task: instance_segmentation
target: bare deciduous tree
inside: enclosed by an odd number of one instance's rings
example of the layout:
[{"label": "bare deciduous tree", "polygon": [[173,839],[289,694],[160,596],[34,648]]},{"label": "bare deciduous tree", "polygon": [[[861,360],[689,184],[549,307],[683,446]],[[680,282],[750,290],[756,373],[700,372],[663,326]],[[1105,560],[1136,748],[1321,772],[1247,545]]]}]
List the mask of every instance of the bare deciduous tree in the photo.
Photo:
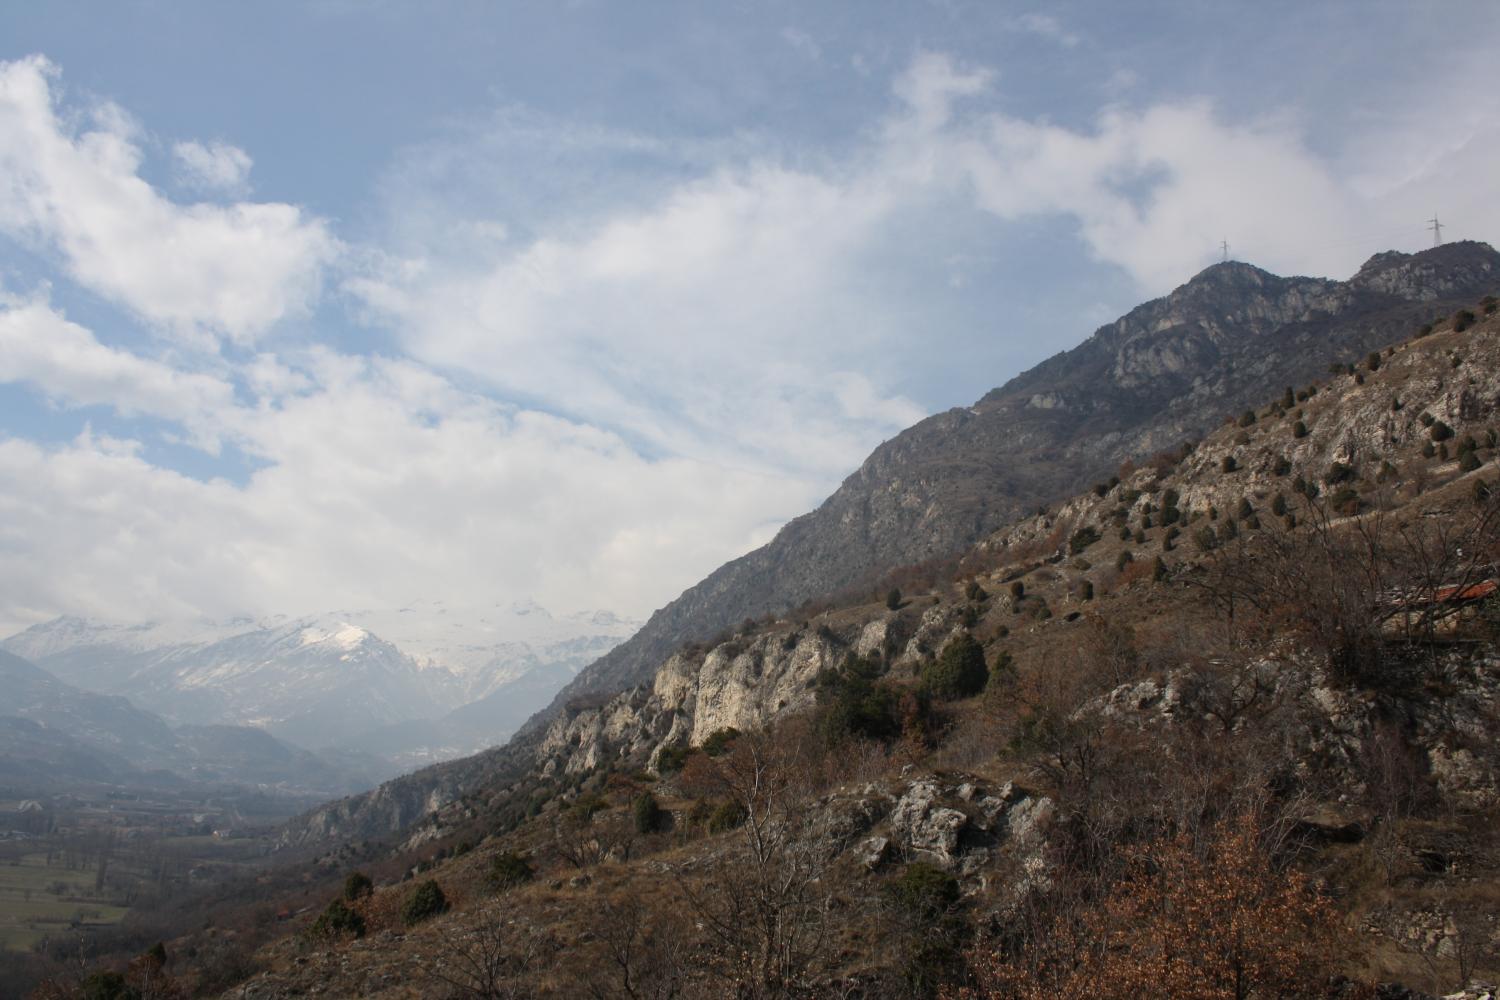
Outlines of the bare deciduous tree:
[{"label": "bare deciduous tree", "polygon": [[519,921],[506,919],[506,909],[495,903],[485,903],[460,917],[443,935],[427,969],[429,978],[453,997],[465,1000],[525,1000],[535,995],[526,978],[541,950],[541,937]]},{"label": "bare deciduous tree", "polygon": [[708,969],[731,996],[745,1000],[806,996],[813,990],[809,974],[828,948],[834,908],[829,873],[839,847],[828,814],[813,801],[795,764],[797,749],[763,734],[748,734],[736,742],[733,752],[716,761],[719,794],[740,807],[745,819],[712,871],[701,874],[680,873],[679,885],[689,907],[712,941],[705,951]]}]

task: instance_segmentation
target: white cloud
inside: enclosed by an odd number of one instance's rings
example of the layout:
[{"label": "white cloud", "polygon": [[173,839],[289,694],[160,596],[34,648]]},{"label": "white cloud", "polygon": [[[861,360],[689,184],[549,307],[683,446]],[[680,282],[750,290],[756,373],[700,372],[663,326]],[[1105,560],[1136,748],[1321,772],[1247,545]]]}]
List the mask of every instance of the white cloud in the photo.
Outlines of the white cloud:
[{"label": "white cloud", "polygon": [[142,414],[168,419],[184,426],[199,446],[214,452],[219,446],[219,424],[233,404],[233,386],[210,375],[190,373],[101,344],[90,331],[67,320],[42,300],[22,300],[0,294],[0,381],[33,383],[58,404],[73,406],[105,405],[127,416]]},{"label": "white cloud", "polygon": [[252,159],[244,150],[226,143],[216,141],[206,145],[197,141],[187,141],[174,144],[173,153],[182,179],[190,186],[203,190],[235,194],[241,193],[247,188]]},{"label": "white cloud", "polygon": [[81,127],[77,113],[60,114],[53,86],[59,71],[42,57],[0,64],[0,231],[58,256],[70,277],[164,329],[196,340],[213,333],[248,342],[281,319],[302,312],[317,289],[321,270],[338,248],[323,222],[306,217],[298,207],[280,203],[176,204],[166,199],[138,175],[142,155],[131,120],[116,106],[103,104],[88,108],[89,127]]},{"label": "white cloud", "polygon": [[224,413],[224,427],[240,447],[266,463],[241,486],[221,479],[202,482],[149,463],[137,443],[85,434],[58,448],[0,436],[0,556],[8,570],[0,580],[0,623],[18,625],[65,609],[120,619],[308,611],[344,606],[398,607],[419,597],[468,606],[530,595],[558,611],[604,606],[642,615],[676,594],[673,586],[762,541],[767,510],[794,511],[813,501],[804,482],[679,458],[648,460],[607,432],[547,415],[497,405],[408,362],[314,353],[301,360],[299,392]]},{"label": "white cloud", "polygon": [[[610,216],[570,238],[548,237],[492,250],[481,268],[406,261],[350,281],[347,288],[389,319],[412,355],[441,367],[479,375],[501,392],[623,432],[657,452],[791,471],[825,483],[833,481],[872,444],[922,415],[916,405],[879,391],[868,374],[885,369],[878,352],[896,330],[860,286],[856,260],[888,213],[889,192],[764,163],[686,183],[649,209]],[[864,394],[883,397],[883,404],[849,409],[832,386],[848,381],[864,383]]]},{"label": "white cloud", "polygon": [[1030,12],[1014,18],[1011,23],[1015,30],[1045,38],[1067,48],[1076,47],[1079,42],[1079,37],[1067,30],[1054,15],[1036,12]]},{"label": "white cloud", "polygon": [[[585,179],[616,158],[671,163],[635,188],[607,183],[521,218],[441,203],[459,150],[413,151],[385,190],[393,206],[392,241],[360,248],[345,284],[354,305],[390,328],[405,357],[352,357],[310,344],[237,353],[208,372],[106,343],[38,298],[0,302],[0,380],[33,383],[58,406],[104,405],[175,422],[202,448],[225,443],[256,466],[243,482],[197,480],[150,464],[150,447],[89,434],[56,448],[0,436],[0,618],[21,621],[68,609],[128,618],[399,605],[418,596],[464,604],[531,596],[562,611],[598,605],[642,615],[816,502],[875,445],[921,415],[895,386],[910,367],[964,364],[977,337],[1036,336],[1041,330],[947,328],[932,303],[954,277],[970,290],[992,273],[1019,223],[1065,226],[1093,256],[1132,277],[1143,297],[1185,280],[1227,238],[1241,257],[1282,272],[1345,275],[1381,244],[1362,237],[1419,223],[1454,191],[1486,193],[1498,135],[1492,104],[1476,103],[1420,134],[1408,118],[1381,120],[1339,153],[1314,152],[1294,122],[1232,120],[1205,100],[1110,107],[1081,127],[996,111],[999,80],[991,71],[922,52],[894,84],[891,108],[840,155],[785,152],[750,141],[702,142],[685,158],[665,139],[524,122],[529,152]],[[168,329],[206,327],[247,341],[304,305],[335,242],[324,225],[287,206],[176,206],[139,179],[140,144],[122,111],[98,106],[86,131],[57,111],[47,64],[34,60],[0,69],[0,229],[58,253],[69,274]],[[945,223],[956,211],[988,221],[997,253],[950,244]],[[259,209],[284,212],[265,238],[288,253],[256,255]],[[178,238],[199,250],[168,275],[158,260]],[[1477,235],[1494,232],[1496,209],[1480,203],[1464,220]],[[1394,155],[1412,141],[1440,139],[1435,156]],[[478,161],[515,136],[473,136]],[[1092,289],[1081,294],[1091,321],[1109,318]],[[930,256],[932,285],[919,287],[907,272]]]},{"label": "white cloud", "polygon": [[789,26],[782,29],[781,34],[782,39],[791,47],[805,57],[811,60],[816,61],[820,59],[822,52],[821,48],[815,39],[805,31],[795,27]]}]

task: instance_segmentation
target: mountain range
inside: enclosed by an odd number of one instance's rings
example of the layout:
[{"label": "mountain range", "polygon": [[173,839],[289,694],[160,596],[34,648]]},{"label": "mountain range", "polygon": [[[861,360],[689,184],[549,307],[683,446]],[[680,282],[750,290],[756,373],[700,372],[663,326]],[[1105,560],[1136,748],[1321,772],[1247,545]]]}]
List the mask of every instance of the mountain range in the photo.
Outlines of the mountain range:
[{"label": "mountain range", "polygon": [[362,786],[365,780],[316,755],[286,743],[255,727],[215,725],[171,726],[158,715],[138,707],[125,698],[80,690],[10,652],[0,651],[0,688],[6,695],[0,707],[0,785],[17,794],[52,794],[81,787],[126,786],[182,790],[191,785],[207,789],[232,786],[274,790],[304,799],[342,794]]},{"label": "mountain range", "polygon": [[0,643],[1,647],[82,690],[128,698],[173,723],[259,728],[275,737],[336,755],[358,768],[383,776],[499,743],[579,670],[634,630],[636,624],[602,611],[557,618],[530,601],[511,606],[485,609],[452,609],[431,603],[390,611],[346,611],[309,618],[186,624],[115,623],[66,616],[34,626]]},{"label": "mountain range", "polygon": [[448,802],[463,799],[478,786],[505,787],[545,767],[550,729],[597,710],[620,692],[635,690],[642,700],[686,646],[720,636],[744,620],[785,613],[804,602],[870,586],[894,569],[957,554],[1001,528],[1111,476],[1125,461],[1141,461],[1203,434],[1285,388],[1300,387],[1407,336],[1421,326],[1469,306],[1500,284],[1500,254],[1486,244],[1462,241],[1414,254],[1375,254],[1349,280],[1278,276],[1239,261],[1212,265],[1166,296],[1144,303],[1080,343],[987,393],[973,405],[930,416],[882,445],[817,509],[790,522],[765,546],[724,565],[650,617],[639,631],[585,668],[504,747],[427,768],[311,813],[288,827],[285,843],[392,833]]}]

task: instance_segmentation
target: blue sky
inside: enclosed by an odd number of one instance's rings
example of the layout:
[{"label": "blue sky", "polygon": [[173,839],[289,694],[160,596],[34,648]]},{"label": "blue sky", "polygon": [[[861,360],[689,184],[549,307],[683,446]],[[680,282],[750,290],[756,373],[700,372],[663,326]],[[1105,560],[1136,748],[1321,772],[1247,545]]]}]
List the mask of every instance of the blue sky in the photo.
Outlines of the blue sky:
[{"label": "blue sky", "polygon": [[822,499],[879,442],[925,414],[967,402],[1216,259],[1219,247],[1274,271],[1346,276],[1373,252],[1426,246],[1423,220],[1438,212],[1450,238],[1492,239],[1500,219],[1492,176],[1500,151],[1500,96],[1487,84],[1500,43],[1500,8],[1491,3],[604,3],[15,3],[0,9],[0,551],[0,628],[70,612],[129,619],[397,606],[423,598],[647,612]]}]

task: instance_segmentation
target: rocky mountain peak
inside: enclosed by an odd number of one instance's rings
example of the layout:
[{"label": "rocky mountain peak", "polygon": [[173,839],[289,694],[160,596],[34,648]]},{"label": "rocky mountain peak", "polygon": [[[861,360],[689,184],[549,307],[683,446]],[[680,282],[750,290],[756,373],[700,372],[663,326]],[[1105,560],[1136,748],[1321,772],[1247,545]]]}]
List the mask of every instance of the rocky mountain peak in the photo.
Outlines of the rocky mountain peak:
[{"label": "rocky mountain peak", "polygon": [[868,581],[883,570],[954,552],[1021,514],[1086,487],[1128,458],[1145,457],[1208,431],[1232,413],[1261,402],[1268,386],[1302,385],[1324,374],[1330,361],[1350,360],[1404,338],[1419,324],[1471,304],[1500,285],[1500,255],[1483,243],[1456,243],[1415,254],[1379,253],[1349,281],[1277,276],[1242,261],[1214,264],[1166,296],[1140,305],[1082,342],[990,392],[975,406],[933,415],[884,444],[817,510],[792,521],[766,546],[724,566],[654,615],[636,635],[583,671],[535,721],[538,726],[569,701],[596,699],[642,682],[675,649],[741,621]]}]

